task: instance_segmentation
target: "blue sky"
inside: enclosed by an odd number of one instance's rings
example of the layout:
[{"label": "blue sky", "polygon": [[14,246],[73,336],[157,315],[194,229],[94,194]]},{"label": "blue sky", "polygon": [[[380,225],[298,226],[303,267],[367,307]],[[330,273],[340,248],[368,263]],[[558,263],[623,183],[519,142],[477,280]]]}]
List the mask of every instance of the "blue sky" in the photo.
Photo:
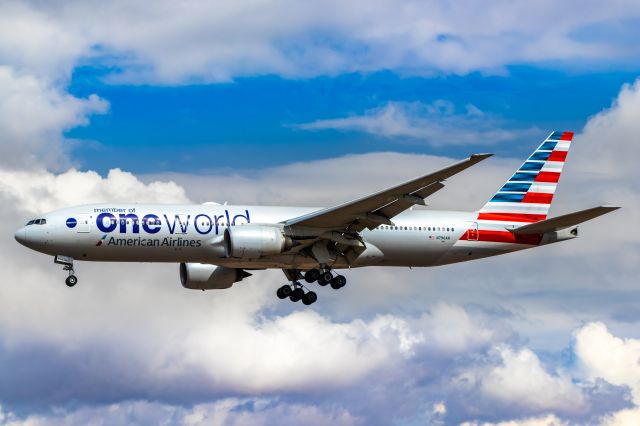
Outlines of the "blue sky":
[{"label": "blue sky", "polygon": [[[389,71],[366,74],[360,73],[292,80],[274,76],[245,77],[229,83],[169,86],[108,84],[101,69],[86,66],[74,71],[69,92],[80,97],[96,94],[110,103],[107,114],[94,116],[87,126],[77,127],[66,132],[66,137],[94,141],[74,147],[70,155],[80,168],[105,172],[116,166],[137,173],[221,170],[226,168],[249,169],[283,165],[291,162],[330,158],[346,154],[387,151],[429,154],[460,157],[487,147],[498,155],[519,157],[526,156],[536,142],[555,129],[580,130],[589,118],[613,101],[623,83],[632,82],[636,74],[632,71],[594,72],[590,70],[570,71],[527,66],[510,66],[503,75],[485,75],[477,72],[466,75],[440,75],[429,77],[408,77]],[[471,144],[451,145],[444,139],[435,145],[427,138],[387,137],[355,131],[323,130],[306,132],[295,125],[316,120],[358,115],[389,102],[415,102],[429,104],[444,99],[459,109],[471,103],[505,129],[520,130],[532,129],[532,133],[518,134],[498,143],[480,139]]]},{"label": "blue sky", "polygon": [[[238,1],[127,1],[69,0],[62,2],[8,0],[0,2],[0,295],[0,424],[23,425],[147,424],[312,425],[382,425],[547,426],[640,424],[640,306],[638,302],[640,194],[635,178],[640,150],[640,9],[637,0],[554,2],[404,0]],[[452,179],[428,200],[430,209],[478,209],[552,129],[575,131],[575,138],[550,213],[556,215],[604,204],[622,205],[622,209],[580,226],[580,238],[538,249],[437,268],[367,268],[345,272],[350,283],[338,292],[319,290],[319,302],[310,307],[280,302],[274,292],[285,281],[281,271],[263,271],[223,292],[191,292],[180,287],[177,264],[79,263],[80,284],[69,291],[52,260],[18,246],[12,235],[27,219],[59,208],[97,202],[197,203],[211,201],[250,204],[331,206],[404,181],[478,151],[498,154]]]}]

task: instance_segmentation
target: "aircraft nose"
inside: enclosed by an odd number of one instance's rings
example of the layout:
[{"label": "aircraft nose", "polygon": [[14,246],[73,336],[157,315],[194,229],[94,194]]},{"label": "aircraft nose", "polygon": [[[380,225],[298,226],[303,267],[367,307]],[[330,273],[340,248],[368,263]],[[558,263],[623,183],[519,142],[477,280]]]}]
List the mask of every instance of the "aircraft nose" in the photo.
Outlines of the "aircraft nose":
[{"label": "aircraft nose", "polygon": [[16,231],[15,236],[16,241],[23,245],[27,245],[27,234],[26,236],[27,231],[25,227],[23,227]]}]

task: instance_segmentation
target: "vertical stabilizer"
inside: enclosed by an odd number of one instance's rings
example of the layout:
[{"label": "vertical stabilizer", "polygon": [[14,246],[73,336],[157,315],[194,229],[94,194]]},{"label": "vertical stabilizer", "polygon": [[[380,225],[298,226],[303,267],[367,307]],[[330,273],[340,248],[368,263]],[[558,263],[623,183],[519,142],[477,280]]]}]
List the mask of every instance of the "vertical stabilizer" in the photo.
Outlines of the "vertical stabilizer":
[{"label": "vertical stabilizer", "polygon": [[564,164],[573,136],[572,132],[555,131],[540,145],[515,173],[479,211],[478,220],[513,222],[535,222],[546,219]]}]

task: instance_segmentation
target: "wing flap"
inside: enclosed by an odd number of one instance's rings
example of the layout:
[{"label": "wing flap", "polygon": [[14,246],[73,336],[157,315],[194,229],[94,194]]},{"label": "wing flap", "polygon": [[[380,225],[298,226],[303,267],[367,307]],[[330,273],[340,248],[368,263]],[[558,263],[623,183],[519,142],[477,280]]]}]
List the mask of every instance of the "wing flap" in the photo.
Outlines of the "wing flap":
[{"label": "wing flap", "polygon": [[514,229],[509,229],[512,233],[521,235],[532,234],[542,234],[546,232],[551,232],[570,227],[595,218],[618,209],[621,207],[613,206],[599,206],[596,207],[552,218],[522,226]]},{"label": "wing flap", "polygon": [[[416,204],[425,204],[424,199],[446,186],[440,182],[436,182],[428,186],[406,196],[400,198],[394,202],[387,205],[373,212],[387,217],[393,217]],[[420,203],[410,197],[414,197],[423,201]]]}]

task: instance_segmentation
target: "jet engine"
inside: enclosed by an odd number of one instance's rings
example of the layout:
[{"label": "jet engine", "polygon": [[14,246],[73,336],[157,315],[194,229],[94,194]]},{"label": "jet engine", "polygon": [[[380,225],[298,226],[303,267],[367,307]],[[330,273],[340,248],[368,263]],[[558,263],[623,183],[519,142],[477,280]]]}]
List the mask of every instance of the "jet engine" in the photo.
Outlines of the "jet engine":
[{"label": "jet engine", "polygon": [[224,244],[226,257],[246,259],[253,259],[271,255],[277,255],[289,249],[292,245],[292,241],[290,237],[285,236],[280,228],[272,226],[250,225],[243,225],[226,228],[224,236]]},{"label": "jet engine", "polygon": [[236,282],[238,282],[245,278],[252,275],[242,269],[232,268],[228,268],[209,264],[193,263],[180,263],[180,278],[182,286],[189,289],[197,289],[201,290],[212,289],[225,289],[230,287]]}]

